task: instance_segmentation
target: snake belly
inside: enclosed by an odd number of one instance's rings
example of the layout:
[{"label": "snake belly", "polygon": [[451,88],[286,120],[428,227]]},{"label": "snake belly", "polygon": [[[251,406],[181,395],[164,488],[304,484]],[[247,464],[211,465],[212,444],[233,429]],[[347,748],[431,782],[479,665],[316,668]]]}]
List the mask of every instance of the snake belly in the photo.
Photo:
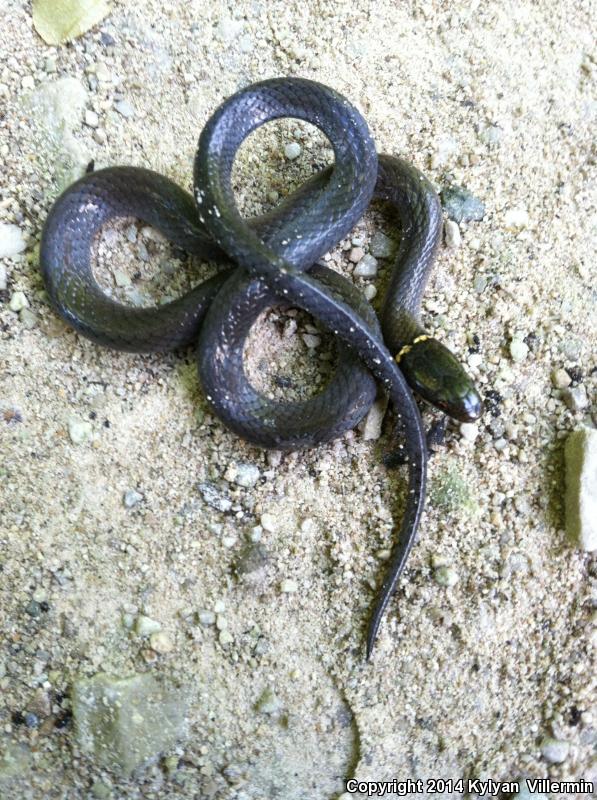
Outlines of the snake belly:
[{"label": "snake belly", "polygon": [[[194,198],[163,175],[138,167],[112,167],[87,175],[67,189],[53,205],[42,233],[40,262],[49,297],[61,316],[82,334],[104,346],[135,352],[176,349],[197,340],[198,373],[210,407],[230,428],[255,445],[285,449],[312,446],[338,436],[361,421],[376,396],[375,376],[389,393],[403,435],[408,472],[407,502],[385,579],[378,594],[367,637],[367,657],[371,652],[379,624],[415,539],[425,497],[427,451],[421,417],[405,376],[411,369],[417,390],[433,402],[446,381],[453,386],[452,373],[432,368],[432,390],[426,387],[428,342],[419,321],[420,302],[441,235],[441,211],[437,195],[421,173],[400,159],[378,155],[365,121],[343,96],[318,83],[297,78],[282,78],[254,84],[233,95],[218,108],[201,133],[194,168]],[[111,218],[135,216],[160,230],[171,242],[186,250],[226,265],[224,269],[179,298],[156,308],[131,307],[108,298],[94,278],[90,253],[96,234]],[[264,310],[282,303],[297,306],[311,314],[338,339],[338,367],[323,391],[303,402],[275,403],[254,390],[243,369],[243,348],[251,327]],[[270,213],[248,221],[239,215],[231,185],[232,166],[240,144],[258,126],[281,117],[297,117],[320,127],[334,148],[335,164],[314,176]],[[403,236],[382,312],[383,335],[372,307],[349,281],[316,262],[351,231],[375,197],[391,202],[398,212]],[[456,393],[470,400],[468,383]],[[435,403],[449,411],[450,399],[444,400]],[[395,356],[405,359],[400,370]]]}]

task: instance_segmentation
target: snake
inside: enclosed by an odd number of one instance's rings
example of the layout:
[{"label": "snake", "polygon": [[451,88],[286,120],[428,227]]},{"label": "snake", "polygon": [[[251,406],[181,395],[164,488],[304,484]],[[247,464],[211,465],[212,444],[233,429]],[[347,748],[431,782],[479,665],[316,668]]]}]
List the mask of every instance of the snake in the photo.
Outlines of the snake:
[{"label": "snake", "polygon": [[[199,378],[209,407],[232,431],[256,446],[286,450],[317,446],[354,428],[368,412],[381,386],[392,402],[408,479],[405,507],[368,625],[365,658],[370,658],[382,619],[415,540],[425,502],[427,466],[425,431],[415,394],[459,421],[473,421],[482,414],[482,398],[461,363],[445,345],[425,331],[421,321],[421,301],[442,236],[442,209],[434,186],[418,169],[401,158],[378,153],[365,119],[353,104],[335,90],[308,78],[286,77],[263,80],[240,89],[217,108],[200,133],[193,168],[193,195],[159,173],[143,167],[117,166],[92,171],[68,187],[53,203],[43,227],[39,260],[49,300],[59,315],[79,333],[101,345],[130,352],[170,351],[196,343]],[[133,216],[156,228],[178,247],[221,265],[217,273],[178,298],[155,307],[137,307],[113,300],[99,285],[93,273],[92,247],[100,229],[112,219]],[[266,397],[251,384],[244,368],[244,347],[251,329],[264,310],[282,305],[300,308],[312,316],[337,341],[337,366],[323,390],[303,401],[281,402]],[[320,128],[333,149],[334,163],[316,173],[270,211],[258,217],[244,218],[238,209],[232,183],[233,165],[241,143],[261,125],[283,117],[297,118]],[[321,258],[347,236],[374,201],[382,201],[394,209],[400,228],[400,242],[379,318],[364,295],[351,281],[323,264]]]}]

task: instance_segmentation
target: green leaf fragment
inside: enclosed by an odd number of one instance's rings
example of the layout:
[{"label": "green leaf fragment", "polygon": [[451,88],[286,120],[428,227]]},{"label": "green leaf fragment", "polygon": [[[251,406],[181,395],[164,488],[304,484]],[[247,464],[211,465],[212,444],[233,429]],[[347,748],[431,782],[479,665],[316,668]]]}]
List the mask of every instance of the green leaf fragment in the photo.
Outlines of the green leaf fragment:
[{"label": "green leaf fragment", "polygon": [[111,9],[107,0],[33,0],[33,24],[38,33],[47,44],[57,45],[80,36],[107,16]]}]

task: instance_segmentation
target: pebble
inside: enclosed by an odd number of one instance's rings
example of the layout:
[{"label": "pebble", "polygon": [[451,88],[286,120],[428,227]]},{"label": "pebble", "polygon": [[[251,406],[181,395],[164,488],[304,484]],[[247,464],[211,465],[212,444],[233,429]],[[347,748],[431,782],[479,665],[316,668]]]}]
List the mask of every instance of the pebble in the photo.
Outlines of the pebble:
[{"label": "pebble", "polygon": [[377,274],[378,268],[378,263],[376,258],[370,254],[365,254],[358,262],[353,274],[357,277],[373,277]]},{"label": "pebble", "polygon": [[525,342],[518,338],[513,338],[509,346],[510,354],[513,361],[517,363],[521,363],[525,361],[528,355],[529,351],[528,345]]},{"label": "pebble", "polygon": [[371,301],[377,294],[377,287],[373,284],[369,284],[364,288],[364,293],[367,300]]},{"label": "pebble", "polygon": [[198,489],[206,503],[213,508],[222,512],[228,512],[232,507],[232,501],[222,493],[211,483],[202,483],[198,485]]},{"label": "pebble", "polygon": [[461,435],[466,441],[474,442],[479,434],[479,430],[477,425],[473,423],[460,423],[459,430]]},{"label": "pebble", "polygon": [[364,257],[365,253],[362,247],[351,247],[348,257],[351,262],[356,264]]},{"label": "pebble", "polygon": [[6,291],[8,283],[7,282],[7,272],[6,268],[4,264],[0,264],[0,291]]},{"label": "pebble", "polygon": [[75,444],[80,444],[86,441],[91,436],[92,430],[91,422],[78,420],[71,420],[68,424],[68,431],[71,441]]},{"label": "pebble", "polygon": [[395,248],[395,244],[393,240],[382,232],[377,230],[372,236],[369,249],[370,249],[371,254],[377,258],[389,258],[393,253]]},{"label": "pebble", "polygon": [[172,652],[174,648],[174,645],[169,635],[166,632],[158,631],[150,635],[149,642],[151,649],[160,654],[166,654]]},{"label": "pebble", "polygon": [[540,748],[543,758],[550,763],[555,764],[559,764],[564,762],[568,756],[570,747],[568,742],[550,737],[546,737],[541,741]]},{"label": "pebble", "polygon": [[221,645],[225,646],[232,643],[234,641],[234,637],[228,629],[224,629],[219,632],[218,639]]},{"label": "pebble", "polygon": [[515,232],[523,229],[529,225],[529,219],[527,211],[523,208],[517,207],[519,208],[514,208],[507,211],[504,216],[504,226],[508,231]]},{"label": "pebble", "polygon": [[26,247],[26,241],[20,228],[16,225],[8,223],[0,223],[0,258],[12,257],[24,251]]},{"label": "pebble", "polygon": [[260,470],[256,465],[245,462],[241,462],[237,464],[230,464],[227,469],[224,475],[224,479],[229,482],[244,488],[252,488],[256,484],[260,477]]},{"label": "pebble", "polygon": [[455,249],[461,246],[461,237],[459,225],[454,221],[449,219],[444,222],[444,229],[445,241],[448,248]]},{"label": "pebble", "polygon": [[99,117],[97,113],[93,110],[87,109],[85,113],[84,121],[87,126],[93,128],[97,128],[99,124]]},{"label": "pebble", "polygon": [[135,619],[134,629],[137,634],[142,637],[148,637],[155,633],[159,632],[161,629],[161,624],[157,621],[152,619],[146,615],[140,614]]},{"label": "pebble", "polygon": [[216,620],[216,615],[214,611],[208,610],[200,610],[197,615],[199,621],[202,625],[207,626],[211,626],[215,624]]},{"label": "pebble", "polygon": [[301,335],[304,342],[308,349],[315,349],[321,344],[321,340],[319,336],[309,333],[305,333]]},{"label": "pebble", "polygon": [[29,303],[27,298],[23,291],[17,291],[12,294],[9,304],[9,308],[13,311],[17,313],[24,309],[29,307]]},{"label": "pebble", "polygon": [[567,388],[571,382],[571,378],[567,371],[562,368],[554,369],[551,374],[551,378],[553,386],[560,389]]},{"label": "pebble", "polygon": [[267,563],[269,557],[267,549],[258,542],[250,541],[245,544],[235,565],[235,570],[238,575],[253,575],[260,572]]},{"label": "pebble", "polygon": [[286,145],[284,149],[284,152],[287,159],[292,161],[299,157],[301,153],[301,146],[297,142],[293,142]]},{"label": "pebble", "polygon": [[451,587],[458,583],[459,577],[456,571],[453,567],[446,565],[438,566],[434,571],[434,579],[440,586]]},{"label": "pebble", "polygon": [[497,146],[501,141],[503,137],[503,130],[499,127],[495,125],[488,125],[479,131],[479,139],[489,146]]},{"label": "pebble", "polygon": [[138,505],[143,499],[143,495],[135,489],[131,489],[124,492],[122,500],[123,500],[123,505],[127,508],[132,508]]},{"label": "pebble", "polygon": [[118,113],[122,115],[124,118],[129,119],[133,118],[135,115],[135,111],[133,107],[129,101],[125,100],[119,100],[114,103],[114,107]]},{"label": "pebble", "polygon": [[363,440],[368,441],[372,441],[380,438],[382,431],[382,426],[387,407],[387,398],[382,397],[376,400],[373,404],[362,422],[360,423],[359,428],[362,434]]},{"label": "pebble", "polygon": [[296,581],[292,579],[284,579],[280,585],[280,589],[282,593],[294,593],[298,591],[298,585]]},{"label": "pebble", "polygon": [[566,531],[570,539],[583,550],[591,552],[597,549],[597,430],[585,427],[581,427],[568,435],[565,445],[566,488],[565,495],[565,517]]},{"label": "pebble", "polygon": [[589,406],[589,400],[585,386],[582,384],[572,388],[566,388],[562,390],[562,396],[567,407],[574,412],[581,412]]},{"label": "pebble", "polygon": [[158,681],[151,673],[137,674],[123,678],[101,673],[89,678],[75,678],[72,690],[72,709],[76,741],[81,750],[99,766],[127,776],[146,762],[157,760],[160,754],[174,746],[183,733],[188,701],[187,694],[163,681]]},{"label": "pebble", "polygon": [[92,136],[95,142],[101,145],[106,143],[107,139],[107,133],[102,129],[98,128],[93,131]]},{"label": "pebble", "polygon": [[263,513],[260,518],[260,524],[264,530],[274,534],[278,529],[278,521],[276,517],[270,513]]},{"label": "pebble", "polygon": [[485,213],[485,205],[471,193],[463,187],[453,185],[443,188],[440,194],[443,207],[447,214],[449,219],[457,223],[483,220]]},{"label": "pebble", "polygon": [[30,330],[37,326],[38,320],[37,315],[28,308],[23,308],[19,313],[19,317],[20,321],[24,328]]}]

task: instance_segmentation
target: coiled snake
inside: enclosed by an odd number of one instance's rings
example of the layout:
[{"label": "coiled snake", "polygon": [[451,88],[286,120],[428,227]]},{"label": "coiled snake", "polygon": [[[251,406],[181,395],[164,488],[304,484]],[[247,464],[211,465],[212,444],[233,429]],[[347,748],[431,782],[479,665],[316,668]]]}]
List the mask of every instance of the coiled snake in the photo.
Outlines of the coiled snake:
[{"label": "coiled snake", "polygon": [[[267,448],[294,449],[330,440],[356,425],[369,409],[376,395],[375,376],[389,393],[403,438],[408,471],[408,495],[404,514],[369,626],[366,651],[369,658],[383,614],[413,544],[424,504],[427,452],[421,417],[411,389],[456,419],[467,421],[479,417],[483,404],[473,384],[451,352],[423,330],[419,318],[421,299],[441,235],[441,209],[434,189],[421,173],[400,159],[377,153],[367,125],[357,110],[337,92],[314,81],[283,77],[254,84],[233,95],[218,108],[201,132],[194,167],[194,198],[165,177],[141,167],[112,167],[88,174],[68,188],[54,203],[43,229],[40,264],[50,298],[60,315],[82,334],[103,345],[134,352],[177,349],[197,339],[199,376],[210,406],[226,425],[248,441]],[[109,219],[134,215],[157,228],[183,250],[234,264],[171,303],[154,308],[129,307],[106,297],[93,276],[90,254],[94,236]],[[243,346],[252,325],[263,310],[281,302],[305,309],[339,340],[339,366],[323,392],[303,402],[276,403],[254,390],[243,370]],[[279,117],[296,117],[318,126],[329,139],[335,156],[333,165],[314,176],[267,215],[250,220],[240,217],[231,186],[231,170],[239,146],[254,129]],[[371,306],[349,281],[315,262],[350,232],[374,198],[393,204],[401,222],[401,241],[379,323]]]}]

